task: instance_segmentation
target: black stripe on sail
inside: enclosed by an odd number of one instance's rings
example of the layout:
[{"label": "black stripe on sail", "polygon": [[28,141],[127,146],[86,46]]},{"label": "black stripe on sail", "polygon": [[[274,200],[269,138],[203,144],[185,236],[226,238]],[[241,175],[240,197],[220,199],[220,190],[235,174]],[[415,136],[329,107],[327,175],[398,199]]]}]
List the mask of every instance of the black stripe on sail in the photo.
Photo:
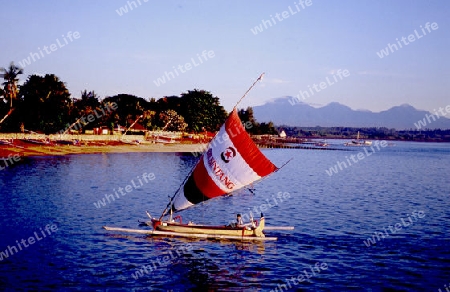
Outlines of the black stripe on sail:
[{"label": "black stripe on sail", "polygon": [[191,175],[186,183],[185,182],[184,189],[184,194],[187,200],[193,204],[197,204],[204,201],[208,199],[198,188],[193,177],[193,175]]}]

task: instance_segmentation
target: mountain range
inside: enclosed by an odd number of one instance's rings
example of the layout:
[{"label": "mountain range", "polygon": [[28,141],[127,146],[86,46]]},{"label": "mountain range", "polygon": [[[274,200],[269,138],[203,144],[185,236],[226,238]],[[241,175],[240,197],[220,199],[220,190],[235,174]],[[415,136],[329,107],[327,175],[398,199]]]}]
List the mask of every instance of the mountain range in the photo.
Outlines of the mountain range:
[{"label": "mountain range", "polygon": [[[349,107],[339,103],[333,102],[323,107],[317,108],[302,102],[298,102],[294,97],[287,96],[273,99],[263,105],[253,107],[254,116],[258,122],[267,122],[271,121],[278,126],[284,125],[288,126],[311,127],[317,126],[328,127],[383,127],[399,129],[412,129],[416,130],[423,129],[450,129],[450,119],[440,114],[439,116],[423,110],[419,110],[408,104],[393,107],[387,110],[379,112],[373,112],[366,110],[354,110]],[[444,109],[445,116],[450,116]]]}]

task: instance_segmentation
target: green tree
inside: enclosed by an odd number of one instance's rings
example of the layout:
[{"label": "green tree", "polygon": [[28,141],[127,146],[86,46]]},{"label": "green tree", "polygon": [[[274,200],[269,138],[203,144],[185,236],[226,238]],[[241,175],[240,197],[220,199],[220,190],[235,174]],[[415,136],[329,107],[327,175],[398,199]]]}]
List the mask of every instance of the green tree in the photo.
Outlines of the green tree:
[{"label": "green tree", "polygon": [[183,117],[177,114],[177,112],[173,110],[163,111],[159,116],[159,120],[161,127],[162,130],[171,131],[184,131],[188,126]]},{"label": "green tree", "polygon": [[20,109],[21,119],[27,130],[40,131],[47,133],[55,133],[65,128],[67,124],[71,122],[70,114],[73,104],[68,90],[65,85],[58,77],[53,74],[46,74],[44,77],[36,75],[29,76],[25,83],[21,86],[19,95],[23,102]]},{"label": "green tree", "polygon": [[227,116],[227,113],[221,104],[218,97],[214,97],[209,91],[195,89],[181,94],[181,107],[179,112],[185,119],[188,125],[188,131],[199,132],[206,130],[209,131],[217,131],[224,122]]},{"label": "green tree", "polygon": [[278,134],[278,132],[275,127],[273,123],[273,122],[270,121],[269,123],[261,123],[259,126],[259,134],[263,134],[276,135]]},{"label": "green tree", "polygon": [[[93,114],[97,117],[100,112],[100,116],[101,115],[101,119],[96,118],[94,122],[91,122],[84,126],[83,125],[83,129],[91,129],[101,124],[104,118],[101,114],[102,104],[100,103],[99,98],[94,91],[89,91],[85,90],[81,92],[81,97],[78,99],[74,99],[73,105],[73,109],[71,115],[73,122],[75,122],[82,117],[86,117],[91,114]],[[78,123],[76,127],[78,129]]]},{"label": "green tree", "polygon": [[158,112],[161,112],[166,111],[171,109],[176,111],[177,113],[182,111],[181,109],[183,105],[182,104],[182,100],[183,99],[178,96],[163,96],[165,97],[159,99],[156,103],[152,104],[153,108],[152,109]]},{"label": "green tree", "polygon": [[78,99],[74,99],[74,113],[78,116],[90,114],[95,110],[100,108],[101,104],[99,100],[99,98],[94,91],[89,91],[85,90],[81,92],[81,97]]},{"label": "green tree", "polygon": [[247,107],[247,109],[246,110],[242,109],[238,110],[238,115],[242,122],[247,124],[247,126],[249,121],[250,123],[250,125],[246,127],[247,132],[251,134],[258,134],[259,124],[254,117],[252,107]]},{"label": "green tree", "polygon": [[103,103],[110,103],[115,102],[117,105],[117,109],[114,114],[114,123],[118,123],[122,126],[127,127],[131,125],[139,116],[143,115],[144,111],[149,108],[149,102],[143,98],[138,97],[133,95],[125,94],[120,94],[110,97],[106,97],[103,101]]},{"label": "green tree", "polygon": [[144,110],[142,121],[143,121],[143,125],[146,129],[155,130],[157,129],[157,116],[155,111],[150,110],[146,110],[145,112]]},{"label": "green tree", "polygon": [[9,67],[5,68],[1,67],[0,70],[0,75],[4,80],[3,84],[4,88],[3,91],[3,95],[5,98],[10,100],[10,108],[14,107],[13,106],[13,99],[17,98],[18,89],[17,85],[18,79],[18,75],[23,74],[23,69],[22,69],[17,66],[15,66],[13,62],[11,62]]},{"label": "green tree", "polygon": [[248,124],[249,121],[251,124],[250,126],[246,126],[246,129],[248,133],[255,135],[267,134],[274,135],[278,134],[278,132],[275,127],[273,123],[274,122],[264,123],[258,123],[254,117],[253,111],[252,107],[247,107],[246,111],[245,109],[238,110],[238,115],[243,123]]}]

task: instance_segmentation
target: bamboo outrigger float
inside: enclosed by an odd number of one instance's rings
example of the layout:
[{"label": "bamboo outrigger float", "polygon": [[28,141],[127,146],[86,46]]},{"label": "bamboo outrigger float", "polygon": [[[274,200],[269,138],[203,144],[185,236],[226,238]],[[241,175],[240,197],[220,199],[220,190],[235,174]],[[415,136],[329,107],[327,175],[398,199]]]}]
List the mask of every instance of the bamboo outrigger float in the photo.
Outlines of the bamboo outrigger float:
[{"label": "bamboo outrigger float", "polygon": [[[258,222],[252,218],[248,224],[235,224],[218,226],[202,225],[192,223],[182,224],[180,215],[173,217],[173,213],[180,211],[210,199],[222,196],[243,188],[279,170],[258,148],[246,131],[237,113],[237,105],[263,76],[262,74],[252,85],[235,106],[229,116],[207,148],[192,171],[172,197],[159,218],[154,218],[147,212],[151,220],[143,225],[152,226],[153,230],[138,231],[142,234],[204,238],[250,240],[276,240],[276,237],[266,237],[263,232],[265,228],[265,220],[263,214]],[[135,232],[135,229],[103,227],[109,231]],[[271,230],[292,230],[294,227],[272,227]],[[170,217],[164,221],[165,215]],[[180,222],[175,222],[178,217]]]}]

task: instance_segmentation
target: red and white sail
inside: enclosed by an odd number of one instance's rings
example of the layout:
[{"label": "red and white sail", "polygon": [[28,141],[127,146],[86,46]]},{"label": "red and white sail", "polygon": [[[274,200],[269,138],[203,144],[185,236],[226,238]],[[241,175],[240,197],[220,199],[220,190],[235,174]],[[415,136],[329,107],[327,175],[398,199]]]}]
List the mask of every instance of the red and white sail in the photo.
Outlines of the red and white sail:
[{"label": "red and white sail", "polygon": [[172,210],[178,211],[212,198],[224,195],[237,190],[254,182],[274,172],[277,168],[257,147],[245,130],[239,117],[236,109],[234,109],[216,136],[211,142],[182,189],[172,202]]}]

